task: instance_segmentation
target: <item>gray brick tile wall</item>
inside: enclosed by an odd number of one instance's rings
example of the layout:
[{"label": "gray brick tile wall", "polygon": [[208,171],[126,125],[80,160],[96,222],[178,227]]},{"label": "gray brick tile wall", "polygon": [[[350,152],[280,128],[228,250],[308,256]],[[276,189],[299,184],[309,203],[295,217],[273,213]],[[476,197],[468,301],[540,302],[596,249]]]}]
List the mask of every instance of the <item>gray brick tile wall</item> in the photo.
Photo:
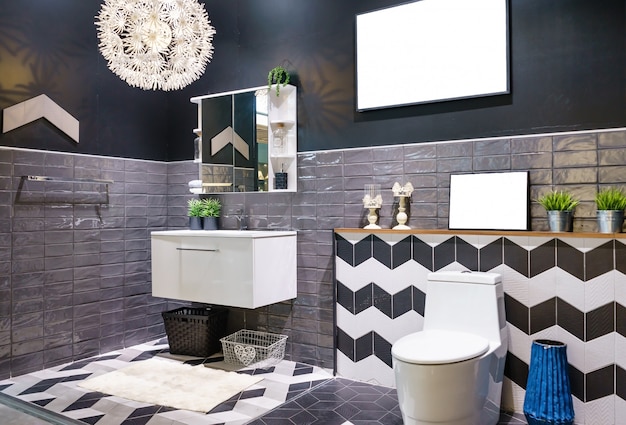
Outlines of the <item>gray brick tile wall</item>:
[{"label": "gray brick tile wall", "polygon": [[[164,335],[160,312],[183,304],[177,301],[156,299],[150,296],[150,231],[187,227],[187,200],[192,198],[186,182],[199,177],[198,165],[190,161],[167,163],[0,148],[0,378],[24,373],[137,343]],[[409,225],[416,228],[447,228],[450,173],[529,170],[532,201],[544,191],[553,188],[570,190],[583,201],[575,213],[575,231],[596,231],[593,198],[598,188],[609,185],[626,186],[626,130],[560,134],[300,153],[298,157],[298,193],[236,193],[219,196],[224,203],[221,227],[235,229],[238,224],[232,213],[242,208],[248,216],[249,228],[289,228],[298,229],[298,299],[250,311],[231,309],[229,331],[244,327],[288,334],[287,358],[328,367],[333,367],[333,227],[364,227],[367,213],[362,204],[364,183],[381,183],[384,203],[379,215],[382,227],[391,227],[397,202],[390,190],[394,182],[411,182],[415,188],[410,204]],[[92,204],[106,200],[107,193],[101,185],[24,182],[20,191],[21,175],[42,175],[111,179],[116,182],[108,187],[108,203]],[[531,202],[532,230],[547,230],[545,211],[535,202]]]},{"label": "gray brick tile wall", "polygon": [[[0,151],[0,209],[5,213],[0,218],[0,250],[0,293],[0,377],[25,373],[130,345],[163,335],[160,311],[167,309],[167,301],[150,297],[149,254],[149,225],[166,226],[168,214],[168,164],[152,162],[4,148]],[[116,181],[108,187],[90,183],[22,182],[21,175],[47,175],[57,177],[110,179]]]}]

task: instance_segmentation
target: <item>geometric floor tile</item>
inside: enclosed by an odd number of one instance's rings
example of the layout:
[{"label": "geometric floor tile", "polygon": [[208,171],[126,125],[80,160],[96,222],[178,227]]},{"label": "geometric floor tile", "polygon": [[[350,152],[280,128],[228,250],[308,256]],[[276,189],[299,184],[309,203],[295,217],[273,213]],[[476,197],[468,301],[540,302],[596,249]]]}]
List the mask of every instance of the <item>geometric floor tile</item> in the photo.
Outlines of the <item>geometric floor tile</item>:
[{"label": "geometric floor tile", "polygon": [[[166,338],[122,350],[37,372],[0,381],[0,392],[22,406],[45,410],[60,421],[55,423],[125,425],[165,424],[169,425],[244,424],[332,378],[332,374],[318,367],[284,360],[267,369],[238,368],[215,360],[222,360],[217,358],[208,359],[170,354]],[[246,374],[263,376],[261,381],[217,406],[207,414],[180,410],[137,402],[87,390],[77,386],[80,381],[124,367],[130,363],[148,359],[156,356],[160,356],[190,364],[215,363],[211,366],[225,368]]]},{"label": "geometric floor tile", "polygon": [[[206,425],[212,424],[235,425],[249,424],[258,425],[301,425],[306,424],[329,425],[402,425],[395,389],[341,378],[335,378],[328,372],[318,367],[285,360],[267,369],[239,368],[238,373],[262,376],[263,380],[219,405],[206,414],[135,402],[76,387],[81,379],[123,367],[130,363],[158,355],[195,365],[217,360],[169,355],[167,341],[160,340],[77,362],[14,378],[0,382],[0,404],[12,406],[18,410],[2,409],[9,413],[1,419],[12,423],[12,417],[21,418],[24,411],[49,423],[60,425]],[[499,425],[521,425],[526,423],[522,415],[502,413]]]}]

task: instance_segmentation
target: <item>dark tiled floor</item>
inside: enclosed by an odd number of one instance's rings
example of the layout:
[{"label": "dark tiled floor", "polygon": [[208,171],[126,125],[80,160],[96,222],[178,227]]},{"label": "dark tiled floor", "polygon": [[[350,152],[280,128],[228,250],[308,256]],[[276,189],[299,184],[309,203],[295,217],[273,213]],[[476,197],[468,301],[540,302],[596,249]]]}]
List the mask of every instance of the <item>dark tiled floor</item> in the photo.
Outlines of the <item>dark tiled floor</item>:
[{"label": "dark tiled floor", "polygon": [[[289,401],[250,423],[250,425],[402,425],[403,423],[395,389],[339,378],[337,378],[320,385],[305,393],[293,400]],[[527,423],[522,414],[514,414],[502,413],[498,425],[519,425]]]},{"label": "dark tiled floor", "polygon": [[287,425],[320,424],[331,425],[354,424],[367,424],[402,425],[402,419],[398,405],[396,393],[394,389],[372,385],[340,378],[337,378],[317,387],[312,390],[268,413],[251,423],[251,425],[274,425],[283,424]]}]

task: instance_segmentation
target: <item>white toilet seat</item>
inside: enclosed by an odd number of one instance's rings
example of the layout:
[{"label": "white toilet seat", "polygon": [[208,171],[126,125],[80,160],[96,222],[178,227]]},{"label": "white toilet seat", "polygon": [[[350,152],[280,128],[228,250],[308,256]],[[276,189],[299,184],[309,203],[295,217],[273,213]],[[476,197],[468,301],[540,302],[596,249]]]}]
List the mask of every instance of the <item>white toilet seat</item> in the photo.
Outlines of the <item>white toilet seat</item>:
[{"label": "white toilet seat", "polygon": [[417,364],[446,364],[464,361],[481,356],[488,351],[489,345],[489,341],[481,336],[475,335],[469,333],[443,330],[427,330],[403,336],[392,346],[392,356],[396,359],[403,362]]}]

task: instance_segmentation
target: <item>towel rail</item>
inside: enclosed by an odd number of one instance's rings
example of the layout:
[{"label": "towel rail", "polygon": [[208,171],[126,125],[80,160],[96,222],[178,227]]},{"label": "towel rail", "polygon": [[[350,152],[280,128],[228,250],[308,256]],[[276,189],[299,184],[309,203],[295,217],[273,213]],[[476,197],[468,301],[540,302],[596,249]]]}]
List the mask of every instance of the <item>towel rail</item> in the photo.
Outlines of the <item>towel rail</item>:
[{"label": "towel rail", "polygon": [[114,180],[98,179],[73,178],[63,177],[41,176],[35,175],[29,175],[27,176],[22,176],[23,179],[30,181],[56,182],[71,183],[80,183],[103,184],[114,184]]},{"label": "towel rail", "polygon": [[[114,180],[100,179],[74,178],[68,177],[59,177],[36,175],[22,175],[20,181],[15,198],[15,204],[58,204],[95,205],[97,215],[101,223],[103,223],[101,211],[101,205],[109,205],[109,184],[113,184]],[[37,200],[30,197],[23,199],[22,192],[26,181],[43,182],[74,183],[72,184],[89,184],[106,185],[103,191],[86,192],[82,191],[78,192],[80,195],[78,199],[72,197],[70,198],[51,200],[45,196],[41,195]],[[85,193],[100,196],[98,199],[90,200],[84,197]],[[57,194],[66,192],[52,192]]]}]

